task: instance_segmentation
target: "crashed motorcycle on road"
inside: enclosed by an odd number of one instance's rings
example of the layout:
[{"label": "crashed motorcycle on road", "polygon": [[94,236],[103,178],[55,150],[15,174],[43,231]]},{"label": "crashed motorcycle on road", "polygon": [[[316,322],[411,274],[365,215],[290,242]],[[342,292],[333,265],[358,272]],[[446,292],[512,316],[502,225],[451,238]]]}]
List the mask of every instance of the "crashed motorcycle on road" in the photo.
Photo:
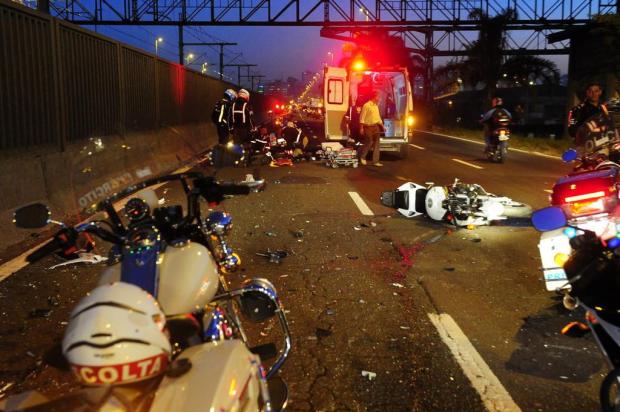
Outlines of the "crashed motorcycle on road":
[{"label": "crashed motorcycle on road", "polygon": [[458,227],[488,225],[494,221],[501,220],[511,217],[528,217],[531,211],[529,206],[506,197],[497,196],[487,192],[479,184],[467,184],[455,179],[454,184],[445,186],[429,183],[425,186],[410,182],[403,184],[395,190],[383,192],[380,200],[383,205],[397,209],[400,214],[408,218],[424,215],[435,221],[449,222]]}]

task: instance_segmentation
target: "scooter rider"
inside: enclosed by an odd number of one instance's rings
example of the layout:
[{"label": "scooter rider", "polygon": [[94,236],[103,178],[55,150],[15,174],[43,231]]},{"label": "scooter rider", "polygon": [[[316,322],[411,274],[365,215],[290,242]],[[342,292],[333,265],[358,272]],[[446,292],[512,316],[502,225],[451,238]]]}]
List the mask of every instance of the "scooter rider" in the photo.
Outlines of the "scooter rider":
[{"label": "scooter rider", "polygon": [[483,125],[484,129],[485,149],[485,153],[489,151],[492,135],[493,137],[494,128],[498,126],[498,122],[509,122],[512,118],[511,114],[504,107],[502,98],[496,96],[492,101],[492,109],[486,112],[480,121]]},{"label": "scooter rider", "polygon": [[251,140],[250,132],[255,128],[253,120],[253,112],[249,103],[250,97],[250,93],[244,89],[240,89],[237,94],[237,97],[232,106],[231,114],[233,129],[233,136],[235,144],[239,144],[243,145]]},{"label": "scooter rider", "polygon": [[218,135],[218,144],[225,144],[229,139],[232,124],[231,120],[231,107],[234,101],[237,97],[237,93],[232,89],[228,89],[224,92],[224,96],[215,105],[212,115],[212,120],[216,127]]}]

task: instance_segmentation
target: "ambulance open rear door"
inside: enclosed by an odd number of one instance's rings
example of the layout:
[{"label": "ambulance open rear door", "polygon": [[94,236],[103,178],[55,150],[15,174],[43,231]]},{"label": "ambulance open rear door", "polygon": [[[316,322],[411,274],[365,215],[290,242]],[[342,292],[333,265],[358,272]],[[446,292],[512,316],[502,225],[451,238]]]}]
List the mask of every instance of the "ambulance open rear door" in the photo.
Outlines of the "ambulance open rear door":
[{"label": "ambulance open rear door", "polygon": [[343,140],[348,138],[348,130],[345,117],[349,108],[349,87],[346,68],[325,66],[324,71],[324,96],[325,118],[325,137],[327,141],[334,140]]}]

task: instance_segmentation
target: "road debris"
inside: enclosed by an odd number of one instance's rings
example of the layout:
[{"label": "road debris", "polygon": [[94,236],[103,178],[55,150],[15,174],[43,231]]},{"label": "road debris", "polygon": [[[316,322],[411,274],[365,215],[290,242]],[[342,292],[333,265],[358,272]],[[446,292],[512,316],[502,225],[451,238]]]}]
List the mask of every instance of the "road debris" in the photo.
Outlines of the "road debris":
[{"label": "road debris", "polygon": [[335,311],[333,309],[327,308],[326,310],[326,314],[330,316],[335,314]]},{"label": "road debris", "polygon": [[303,230],[299,230],[297,231],[293,231],[292,233],[295,238],[300,239],[304,237],[304,233]]},{"label": "road debris", "polygon": [[363,229],[359,226],[354,226],[354,229],[357,231],[359,231]]},{"label": "road debris", "polygon": [[260,252],[256,253],[256,255],[261,256],[268,258],[269,262],[272,263],[277,263],[279,264],[283,258],[288,256],[288,252],[281,250],[271,251],[269,248],[268,250],[264,252]]},{"label": "road debris", "polygon": [[425,243],[430,244],[435,243],[441,239],[444,235],[445,234],[439,234],[426,241]]},{"label": "road debris", "polygon": [[361,374],[363,377],[367,377],[369,381],[376,379],[377,374],[373,372],[363,370],[361,373]]},{"label": "road debris", "polygon": [[360,258],[357,256],[347,255],[347,258],[351,260],[356,260]]},{"label": "road debris", "polygon": [[46,318],[50,316],[52,311],[52,309],[44,308],[36,308],[38,309],[33,309],[30,313],[30,317],[33,318],[42,318],[42,317]]},{"label": "road debris", "polygon": [[316,328],[315,330],[315,334],[317,338],[324,338],[329,337],[332,333],[330,330],[321,328]]},{"label": "road debris", "polygon": [[470,240],[473,241],[471,242],[478,243],[482,241],[482,239],[480,238],[474,238]]},{"label": "road debris", "polygon": [[269,237],[277,237],[277,234],[276,233],[267,231],[266,233],[265,231],[265,235]]},{"label": "road debris", "polygon": [[53,307],[55,307],[59,306],[59,302],[58,298],[57,298],[53,296],[49,296],[47,300],[49,305]]},{"label": "road debris", "polygon": [[453,267],[444,267],[445,272],[446,271],[451,272],[455,271],[455,268]]},{"label": "road debris", "polygon": [[405,286],[399,283],[391,283],[392,286],[399,288],[404,288]]}]

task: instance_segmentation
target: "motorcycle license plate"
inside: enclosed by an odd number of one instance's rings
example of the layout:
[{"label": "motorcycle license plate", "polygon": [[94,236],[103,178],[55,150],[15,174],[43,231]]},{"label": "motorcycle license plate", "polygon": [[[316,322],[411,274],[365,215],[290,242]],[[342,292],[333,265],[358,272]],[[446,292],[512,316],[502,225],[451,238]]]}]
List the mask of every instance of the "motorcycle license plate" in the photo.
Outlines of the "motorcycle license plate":
[{"label": "motorcycle license plate", "polygon": [[505,141],[509,140],[509,136],[504,135],[500,135],[499,138],[500,141]]},{"label": "motorcycle license plate", "polygon": [[568,283],[565,271],[560,268],[555,269],[544,270],[544,278],[547,291],[554,291],[560,288],[568,287]]}]

